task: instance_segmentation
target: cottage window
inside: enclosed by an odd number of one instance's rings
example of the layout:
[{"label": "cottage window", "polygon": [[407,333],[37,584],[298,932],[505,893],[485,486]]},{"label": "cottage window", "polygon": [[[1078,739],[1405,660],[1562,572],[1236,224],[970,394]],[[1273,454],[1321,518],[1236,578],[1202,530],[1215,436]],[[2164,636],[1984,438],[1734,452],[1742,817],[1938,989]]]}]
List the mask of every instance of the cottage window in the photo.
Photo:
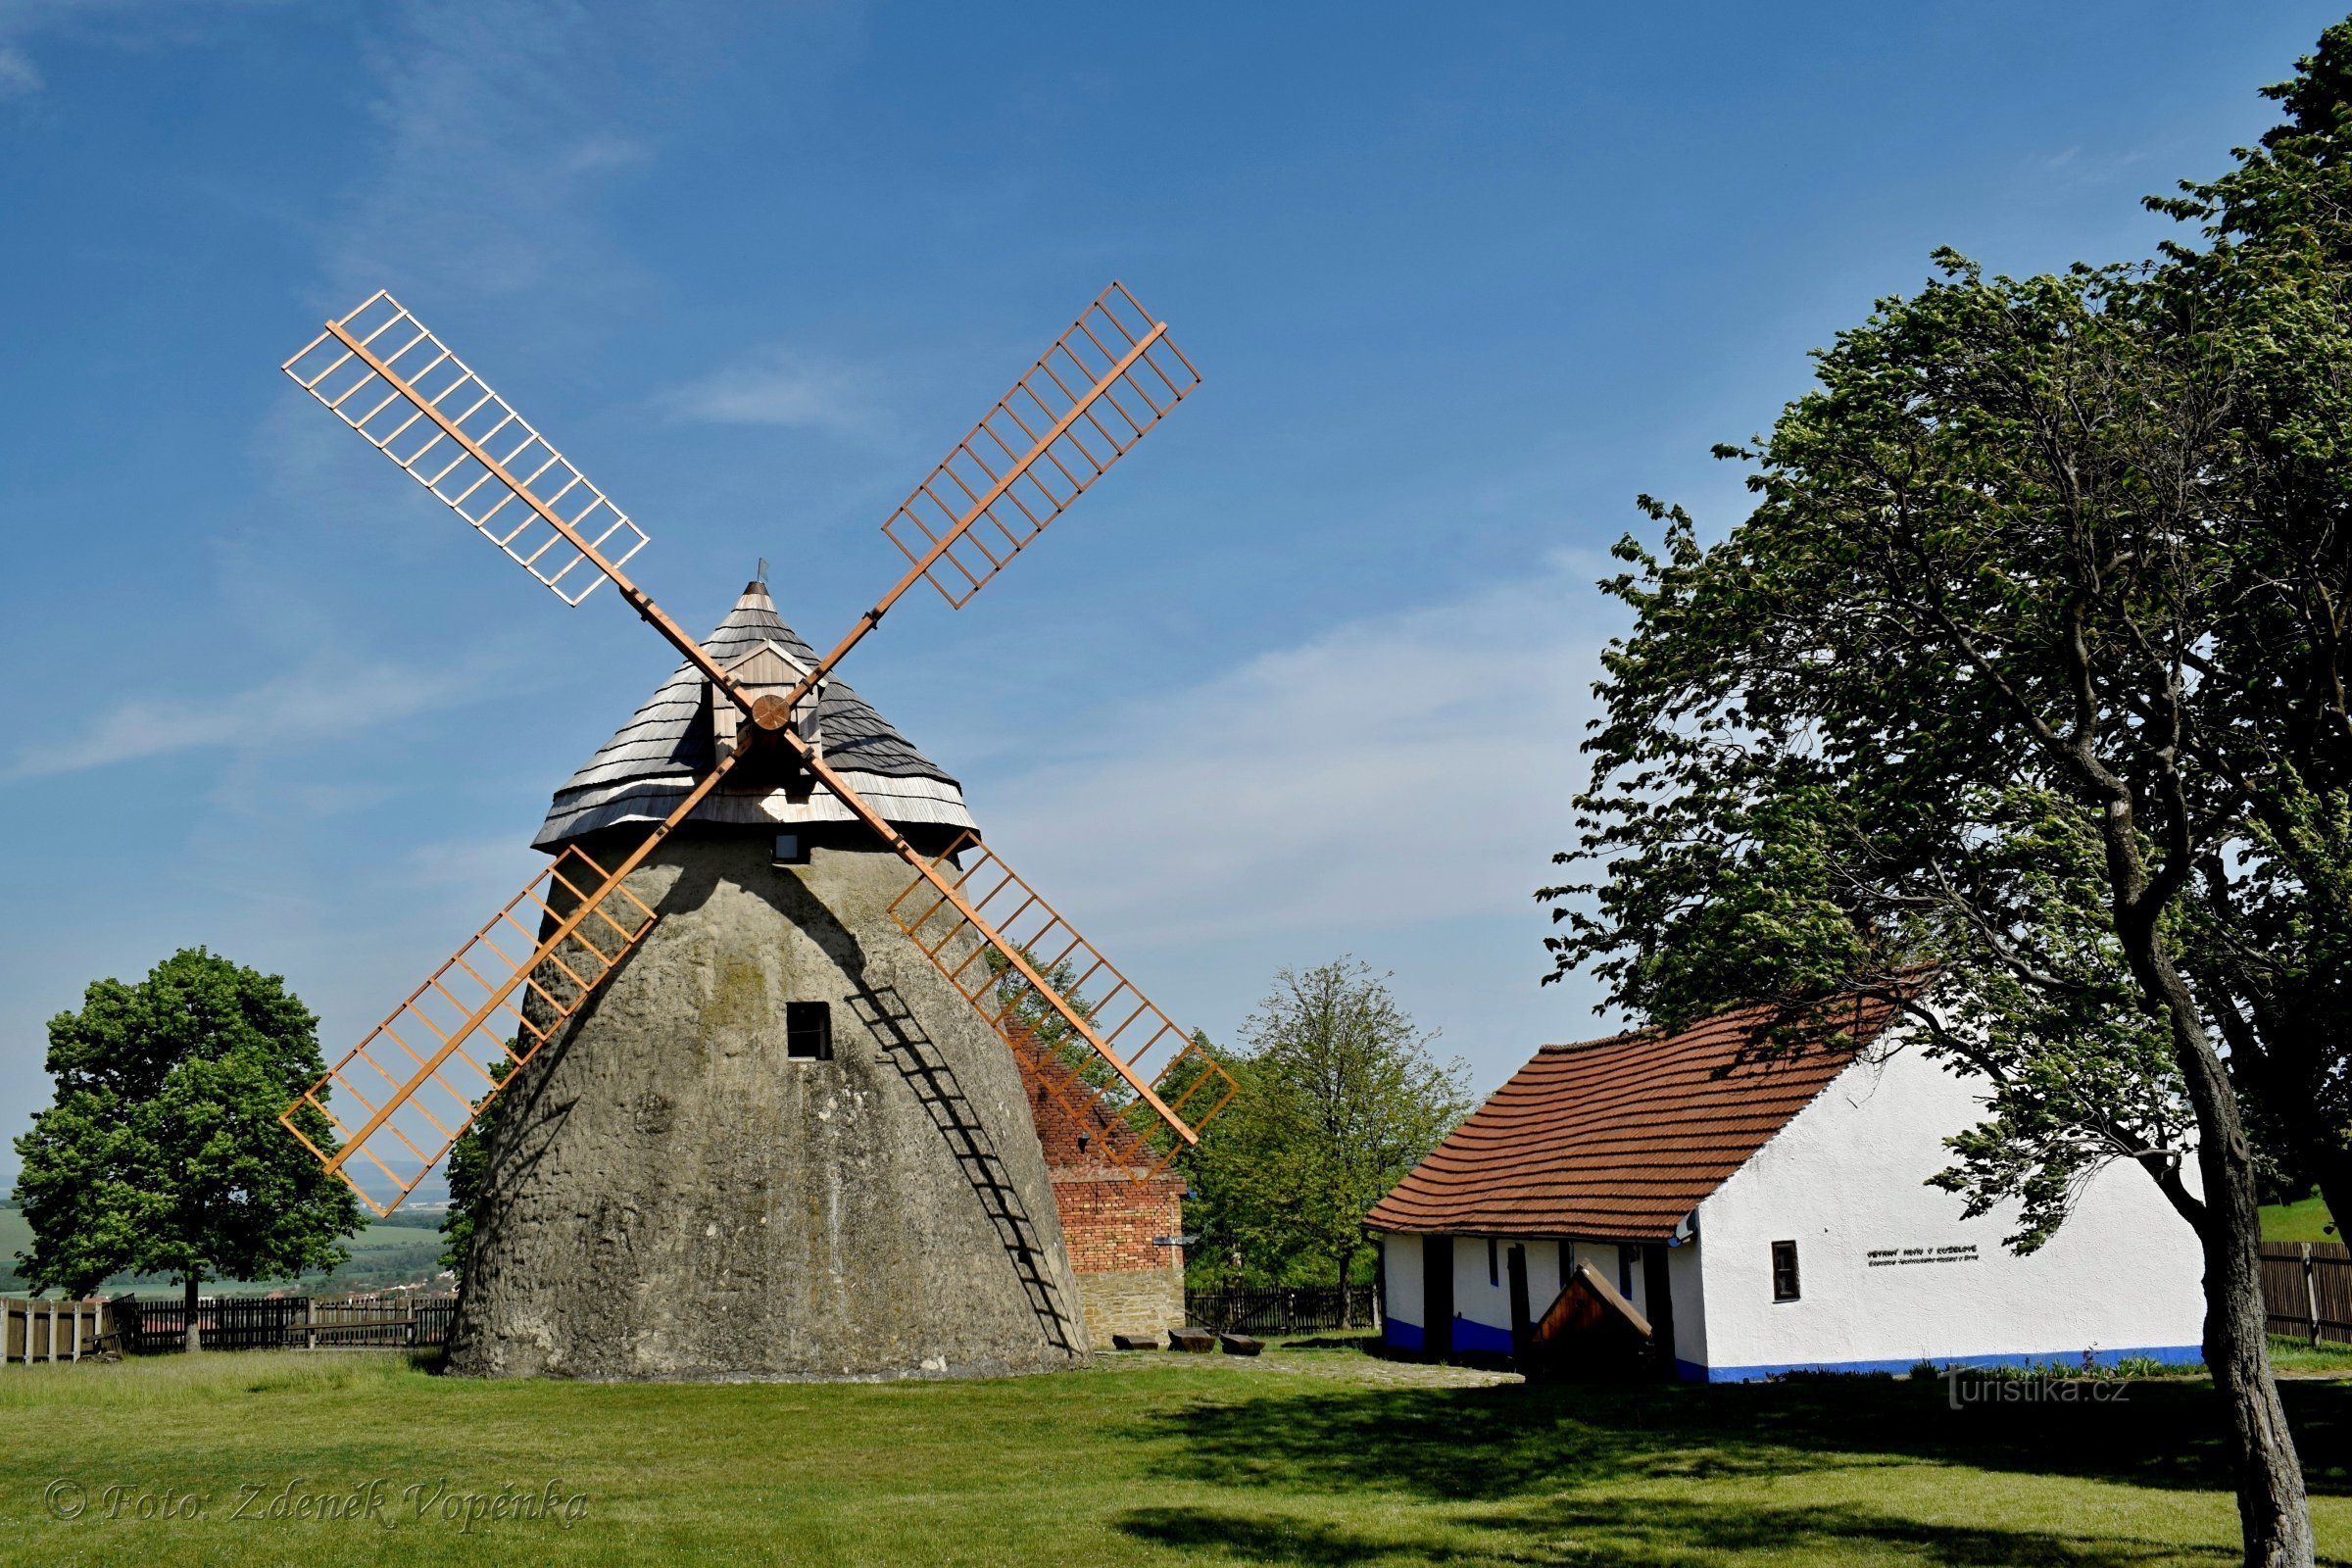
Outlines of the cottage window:
[{"label": "cottage window", "polygon": [[798,1060],[830,1060],[834,1054],[829,1002],[792,1002],[785,1004],[787,1058]]},{"label": "cottage window", "polygon": [[1776,1302],[1797,1300],[1800,1295],[1797,1245],[1793,1240],[1771,1243],[1773,1298]]}]

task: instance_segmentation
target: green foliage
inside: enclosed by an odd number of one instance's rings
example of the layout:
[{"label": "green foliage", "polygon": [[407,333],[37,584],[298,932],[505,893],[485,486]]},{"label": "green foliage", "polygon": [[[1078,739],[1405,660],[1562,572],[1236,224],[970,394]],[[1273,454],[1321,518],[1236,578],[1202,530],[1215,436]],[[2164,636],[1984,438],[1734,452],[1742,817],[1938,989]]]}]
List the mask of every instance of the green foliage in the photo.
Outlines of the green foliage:
[{"label": "green foliage", "polygon": [[2234,1145],[2239,1102],[2271,1190],[2352,1186],[2352,23],[2330,28],[2295,79],[2270,90],[2289,117],[2222,177],[2152,204],[2201,230],[2149,263],[2012,281],[1942,253],[1942,277],[1878,311],[1818,357],[1818,386],[1786,410],[1768,439],[1720,453],[1754,465],[1755,512],[1713,547],[1681,512],[1644,500],[1664,538],[1619,546],[1629,569],[1603,586],[1635,610],[1637,632],[1610,652],[1579,845],[1562,858],[1593,874],[1555,888],[1558,965],[1591,965],[1621,1004],[1669,1025],[1740,999],[1802,1004],[1848,990],[1900,996],[1904,975],[1938,966],[1933,1049],[1961,1058],[1993,1087],[1988,1120],[1959,1140],[1946,1181],[1979,1207],[2022,1197],[2021,1248],[2041,1243],[2091,1170],[2119,1156],[2171,1172],[2190,1124],[2182,1078],[2228,1052],[2232,1103],[2208,1096],[2207,1144]]},{"label": "green foliage", "polygon": [[[277,1279],[340,1264],[360,1217],[356,1200],[278,1121],[279,1113],[323,1072],[313,1016],[281,983],[197,948],[175,953],[134,985],[104,979],[87,987],[83,1007],[50,1020],[47,1067],[55,1081],[55,1101],[15,1145],[24,1162],[15,1193],[34,1235],[19,1270],[34,1287],[83,1295],[115,1272],[169,1274],[184,1281]],[[312,1142],[331,1152],[334,1139],[322,1115],[308,1106],[298,1119]]]},{"label": "green foliage", "polygon": [[1345,957],[1303,972],[1280,971],[1258,1011],[1244,1023],[1244,1051],[1224,1060],[1241,1087],[1229,1109],[1209,1125],[1186,1163],[1194,1197],[1188,1201],[1187,1228],[1202,1237],[1194,1253],[1198,1279],[1232,1278],[1248,1283],[1344,1282],[1368,1253],[1361,1225],[1369,1208],[1462,1119],[1469,1108],[1466,1067],[1458,1060],[1437,1061],[1428,1041],[1366,965]]},{"label": "green foliage", "polygon": [[[2216,423],[2211,352],[2171,332],[2162,309],[2124,269],[1993,281],[1947,254],[1943,277],[1913,298],[1890,300],[1818,358],[1819,387],[1787,410],[1767,442],[1722,454],[1754,463],[1757,509],[1720,545],[1702,546],[1688,515],[1645,501],[1666,533],[1656,552],[1629,538],[1617,551],[1632,568],[1602,586],[1636,611],[1636,631],[1607,652],[1592,784],[1578,800],[1582,842],[1561,858],[1606,874],[1554,889],[1558,968],[1590,963],[1620,1004],[1669,1026],[1752,999],[1803,1005],[1855,990],[1899,1000],[1929,1028],[1933,1051],[1957,1058],[1994,1086],[1988,1118],[1960,1141],[1946,1180],[1981,1211],[2010,1197],[2026,1200],[2016,1247],[2039,1246],[2089,1170],[2122,1153],[2168,1172],[2189,1119],[2173,1054],[2176,1038],[2125,941],[2168,928],[2184,880],[2233,821],[2228,784],[2188,765],[2167,734],[2194,703],[2181,672],[2220,572],[2180,451]],[[1923,965],[1940,971],[1933,1009],[1915,1000]]]},{"label": "green foliage", "polygon": [[2346,700],[2352,642],[2345,607],[2352,602],[2352,22],[2328,28],[2293,79],[2265,90],[2287,115],[2218,180],[2182,183],[2180,195],[2149,204],[2200,228],[2203,245],[2172,244],[2158,279],[2211,337],[2228,342],[2234,372],[2230,430],[2205,476],[2231,503],[2235,592],[2214,603],[2211,710],[2205,743],[2246,790],[2248,843],[2204,868],[2189,961],[2231,1051],[2233,1071],[2273,1192],[2299,1192],[2317,1182],[2341,1211],[2352,1211],[2352,735]]},{"label": "green foliage", "polygon": [[[487,1141],[502,1102],[489,1093],[474,1105],[474,1114],[450,1149],[445,1169],[450,1201],[439,1226],[447,1242],[438,1263],[453,1273],[462,1286],[474,1228],[475,1212],[487,1167]],[[503,1056],[487,1069],[495,1084],[503,1086],[515,1067],[512,1060]]]}]

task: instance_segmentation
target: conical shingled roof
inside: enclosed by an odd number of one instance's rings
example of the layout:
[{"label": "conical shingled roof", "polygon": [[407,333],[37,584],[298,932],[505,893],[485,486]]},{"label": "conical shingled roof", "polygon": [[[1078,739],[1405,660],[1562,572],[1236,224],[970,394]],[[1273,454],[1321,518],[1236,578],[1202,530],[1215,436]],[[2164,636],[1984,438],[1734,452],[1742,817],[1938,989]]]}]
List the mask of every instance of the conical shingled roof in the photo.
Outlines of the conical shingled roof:
[{"label": "conical shingled roof", "polygon": [[[604,828],[661,822],[715,761],[706,680],[694,665],[684,662],[558,792],[533,847],[552,852],[569,840]],[[894,823],[974,827],[956,780],[918,751],[848,685],[829,678],[818,714],[825,759],[883,816]],[[702,647],[723,667],[768,641],[808,667],[818,657],[780,619],[763,582],[752,582]],[[821,788],[803,794],[732,792],[722,785],[688,820],[752,825],[854,820],[849,811]]]}]

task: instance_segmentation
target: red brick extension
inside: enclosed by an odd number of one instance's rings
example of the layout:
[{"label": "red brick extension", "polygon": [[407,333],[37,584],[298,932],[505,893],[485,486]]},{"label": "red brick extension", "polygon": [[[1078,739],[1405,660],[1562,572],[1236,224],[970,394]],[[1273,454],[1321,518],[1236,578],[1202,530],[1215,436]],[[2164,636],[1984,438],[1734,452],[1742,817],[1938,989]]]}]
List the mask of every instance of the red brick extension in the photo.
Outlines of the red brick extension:
[{"label": "red brick extension", "polygon": [[1106,1138],[1129,1144],[1132,1136],[1097,1112],[1080,1119],[1062,1102],[1083,1100],[1083,1092],[1052,1093],[1046,1079],[1050,1073],[1067,1085],[1070,1070],[1048,1055],[1016,1051],[1073,1270],[1078,1275],[1090,1330],[1099,1342],[1114,1331],[1155,1333],[1182,1321],[1182,1249],[1152,1245],[1153,1237],[1173,1237],[1181,1232],[1184,1178],[1165,1174],[1138,1184],[1104,1150]]}]

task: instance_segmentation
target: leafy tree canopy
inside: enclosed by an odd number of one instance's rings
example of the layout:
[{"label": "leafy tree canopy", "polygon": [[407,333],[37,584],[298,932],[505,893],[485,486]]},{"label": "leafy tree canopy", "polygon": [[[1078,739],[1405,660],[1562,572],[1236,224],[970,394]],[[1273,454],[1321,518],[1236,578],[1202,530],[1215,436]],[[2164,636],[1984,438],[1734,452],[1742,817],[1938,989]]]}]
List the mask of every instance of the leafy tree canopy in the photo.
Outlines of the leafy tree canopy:
[{"label": "leafy tree canopy", "polygon": [[1195,1251],[1202,1275],[1229,1273],[1238,1253],[1241,1278],[1252,1282],[1346,1281],[1368,1250],[1361,1225],[1368,1209],[1462,1119],[1470,1107],[1465,1064],[1432,1057],[1429,1042],[1368,966],[1347,957],[1301,972],[1283,970],[1243,1031],[1243,1051],[1224,1059],[1241,1087],[1226,1112],[1207,1127],[1186,1165],[1194,1194],[1187,1225],[1202,1237]]},{"label": "leafy tree canopy", "polygon": [[[32,1250],[19,1257],[20,1271],[34,1287],[86,1295],[111,1273],[129,1272],[176,1275],[191,1297],[205,1279],[264,1280],[333,1268],[350,1255],[341,1244],[361,1223],[356,1200],[278,1121],[279,1112],[323,1072],[314,1017],[281,982],[196,948],[175,953],[135,984],[104,979],[87,987],[83,1006],[50,1020],[47,1067],[55,1081],[55,1102],[16,1143],[24,1164],[15,1192],[33,1232]],[[305,1133],[322,1149],[333,1148],[331,1131],[317,1110],[306,1110]]]}]

